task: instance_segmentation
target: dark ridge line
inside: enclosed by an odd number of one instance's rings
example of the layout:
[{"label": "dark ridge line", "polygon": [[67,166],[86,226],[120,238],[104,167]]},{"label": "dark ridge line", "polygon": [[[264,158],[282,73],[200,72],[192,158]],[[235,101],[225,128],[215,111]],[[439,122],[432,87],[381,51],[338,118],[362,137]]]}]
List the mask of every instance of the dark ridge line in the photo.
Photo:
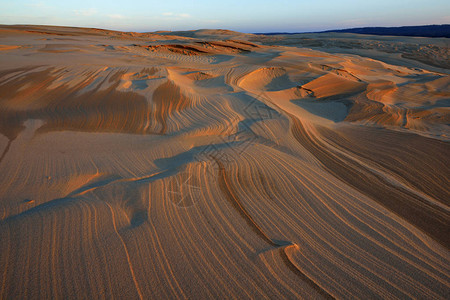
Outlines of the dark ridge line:
[{"label": "dark ridge line", "polygon": [[289,269],[309,285],[314,288],[314,290],[318,292],[319,294],[327,299],[336,299],[332,296],[306,275],[292,263],[285,251],[286,248],[281,248],[280,250],[279,248],[279,253],[282,259],[282,260]]},{"label": "dark ridge line", "polygon": [[[165,49],[172,52],[175,50],[183,51],[184,50],[194,55],[206,55],[210,53],[208,52],[191,46],[178,44],[165,44],[163,45],[147,46],[147,49],[150,50]],[[135,45],[138,46],[140,45]]]},{"label": "dark ridge line", "polygon": [[202,41],[200,42],[195,42],[203,46],[207,46],[208,45],[218,47],[227,48],[243,52],[252,52],[249,50],[238,47],[230,45],[228,45],[224,43],[208,41],[209,42]]},{"label": "dark ridge line", "polygon": [[301,90],[305,90],[308,94],[309,96],[314,97],[315,97],[314,91],[310,89],[303,87],[303,85],[300,85],[296,87]]},{"label": "dark ridge line", "polygon": [[212,159],[215,161],[218,166],[219,170],[218,178],[219,182],[219,187],[226,197],[228,201],[244,219],[254,232],[270,245],[275,247],[279,247],[280,245],[276,243],[265,234],[263,230],[259,227],[255,221],[245,208],[242,205],[234,190],[230,184],[226,172],[224,165],[215,157],[211,155]]},{"label": "dark ridge line", "polygon": [[4,150],[0,158],[0,165],[2,161],[6,155],[9,150],[13,140],[11,139],[9,139],[7,145]]},{"label": "dark ridge line", "polygon": [[242,204],[230,183],[224,165],[215,157],[211,155],[211,157],[217,164],[219,168],[218,180],[219,182],[219,187],[226,197],[228,201],[244,219],[256,234],[273,247],[280,249],[281,257],[282,260],[288,268],[302,280],[309,285],[316,291],[327,299],[336,299],[307,276],[299,269],[294,265],[285,252],[285,247],[295,245],[291,242],[277,242],[268,237],[266,233],[262,229],[256,222]]},{"label": "dark ridge line", "polygon": [[249,42],[237,40],[233,40],[231,39],[226,41],[229,42],[245,45],[255,48],[256,48],[260,47],[256,44],[251,43]]}]

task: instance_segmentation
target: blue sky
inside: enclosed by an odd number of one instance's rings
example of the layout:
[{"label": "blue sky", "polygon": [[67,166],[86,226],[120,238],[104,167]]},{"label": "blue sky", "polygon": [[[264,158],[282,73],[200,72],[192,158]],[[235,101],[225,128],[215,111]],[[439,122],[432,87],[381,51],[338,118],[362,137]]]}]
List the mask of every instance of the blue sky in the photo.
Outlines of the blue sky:
[{"label": "blue sky", "polygon": [[299,0],[295,1],[237,0],[208,1],[204,0],[156,0],[119,0],[0,0],[0,24],[36,24],[93,27],[129,31],[186,30],[205,28],[218,28],[249,32],[298,32],[369,26],[391,26],[437,24],[450,24],[450,0],[317,0],[313,1]]}]

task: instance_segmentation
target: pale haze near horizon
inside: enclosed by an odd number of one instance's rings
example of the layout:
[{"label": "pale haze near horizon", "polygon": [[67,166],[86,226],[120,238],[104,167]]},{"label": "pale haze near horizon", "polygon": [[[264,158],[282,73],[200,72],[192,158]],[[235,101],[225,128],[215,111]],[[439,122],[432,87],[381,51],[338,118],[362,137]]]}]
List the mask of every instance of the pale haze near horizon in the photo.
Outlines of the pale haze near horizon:
[{"label": "pale haze near horizon", "polygon": [[440,24],[450,24],[450,1],[440,0],[425,1],[421,0],[402,1],[382,0],[355,1],[351,0],[285,1],[208,1],[204,0],[192,1],[147,1],[141,0],[119,1],[101,1],[72,0],[64,1],[50,0],[36,1],[22,0],[10,1],[0,0],[0,24],[31,24],[69,26],[92,27],[128,31],[189,30],[205,28],[234,30],[244,32],[301,32],[369,26],[394,26]]}]

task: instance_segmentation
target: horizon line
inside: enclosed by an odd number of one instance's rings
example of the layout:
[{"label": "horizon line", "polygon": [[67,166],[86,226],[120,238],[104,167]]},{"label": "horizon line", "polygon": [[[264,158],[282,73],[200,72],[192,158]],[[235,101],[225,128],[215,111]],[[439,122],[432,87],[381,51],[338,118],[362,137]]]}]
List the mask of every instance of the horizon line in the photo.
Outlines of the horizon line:
[{"label": "horizon line", "polygon": [[248,34],[291,34],[314,33],[321,33],[337,31],[344,30],[363,29],[374,28],[400,28],[417,27],[440,26],[450,26],[450,24],[429,24],[413,25],[391,26],[370,26],[354,27],[336,28],[321,30],[313,31],[315,30],[301,31],[271,31],[249,32],[239,31],[230,29],[222,28],[203,28],[180,30],[166,30],[162,29],[151,31],[140,30],[132,31],[113,29],[103,28],[99,27],[77,26],[65,25],[31,24],[24,23],[20,24],[1,24],[0,22],[0,26],[42,26],[59,27],[72,28],[93,29],[109,31],[126,32],[146,33],[167,32],[180,32],[189,31],[212,30],[223,30],[236,32]]}]

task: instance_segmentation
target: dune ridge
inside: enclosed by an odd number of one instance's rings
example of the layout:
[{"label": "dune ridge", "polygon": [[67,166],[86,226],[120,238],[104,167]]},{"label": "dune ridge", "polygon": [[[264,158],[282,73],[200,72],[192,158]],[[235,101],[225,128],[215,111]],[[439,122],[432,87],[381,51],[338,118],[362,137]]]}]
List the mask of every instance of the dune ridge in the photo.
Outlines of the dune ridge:
[{"label": "dune ridge", "polygon": [[[371,55],[342,52],[329,53],[331,45],[347,43],[349,49],[369,48],[373,41],[346,35],[346,40],[328,33],[304,39],[294,36],[265,37],[222,30],[204,30],[185,32],[129,33],[96,29],[41,26],[0,26],[0,199],[0,298],[319,298],[420,298],[447,299],[450,292],[449,114],[450,78],[437,55],[430,66],[422,59],[406,61],[400,56],[378,52],[384,43],[388,49],[396,42],[379,37]],[[321,43],[312,50],[298,46],[314,42]]]}]

